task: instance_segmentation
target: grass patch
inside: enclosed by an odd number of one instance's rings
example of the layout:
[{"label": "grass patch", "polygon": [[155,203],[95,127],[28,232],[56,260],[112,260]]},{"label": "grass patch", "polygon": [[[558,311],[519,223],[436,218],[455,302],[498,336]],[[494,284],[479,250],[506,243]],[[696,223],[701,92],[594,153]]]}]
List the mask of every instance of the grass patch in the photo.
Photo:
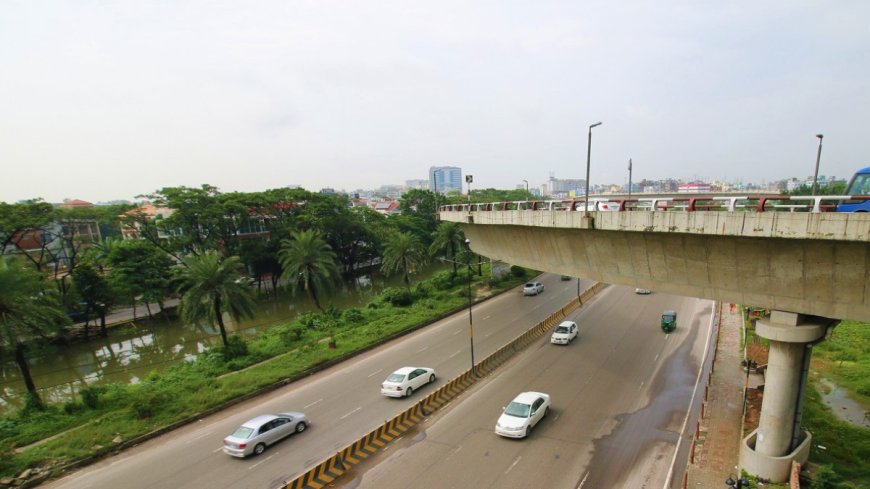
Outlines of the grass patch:
[{"label": "grass patch", "polygon": [[[275,326],[248,341],[236,338],[230,348],[212,348],[193,361],[175,365],[159,373],[153,372],[137,384],[114,384],[86,389],[80,401],[48,406],[44,411],[20,411],[13,415],[0,418],[0,478],[16,476],[28,468],[40,472],[49,472],[67,464],[112,451],[122,444],[279,383],[304,374],[319,366],[343,359],[392,337],[426,324],[467,305],[467,269],[454,276],[446,270],[416,285],[410,293],[392,291],[384,297],[376,297],[366,307],[344,311],[328,310],[321,314],[306,315],[296,321]],[[483,276],[473,276],[473,294],[496,293],[524,282],[530,271],[521,274],[514,271],[501,280],[488,279],[488,267],[484,266]],[[335,340],[335,348],[329,348],[330,338]],[[15,450],[39,442],[23,450]]]},{"label": "grass patch", "polygon": [[[823,401],[819,390],[825,387],[812,381],[806,395],[802,424],[813,433],[813,444],[809,461],[829,468],[824,472],[833,471],[833,481],[823,486],[840,489],[853,488],[870,488],[870,432],[870,428],[858,426],[839,419]],[[870,324],[844,320],[833,331],[832,337],[813,348],[812,372],[814,377],[822,376],[831,380],[849,392],[850,397],[866,408],[870,407],[870,332]]]}]

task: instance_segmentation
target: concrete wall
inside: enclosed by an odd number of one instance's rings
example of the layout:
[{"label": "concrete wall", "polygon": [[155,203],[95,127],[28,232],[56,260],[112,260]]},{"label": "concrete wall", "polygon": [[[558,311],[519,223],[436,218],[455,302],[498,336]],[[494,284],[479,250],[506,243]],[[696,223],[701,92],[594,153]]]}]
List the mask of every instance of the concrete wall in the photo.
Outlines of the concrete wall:
[{"label": "concrete wall", "polygon": [[461,223],[473,251],[488,257],[540,270],[586,278],[607,283],[647,288],[657,291],[840,319],[870,321],[870,215],[827,213],[683,212],[593,212],[591,222],[583,219],[583,212],[553,211],[481,211],[477,212],[441,212],[441,219]]}]

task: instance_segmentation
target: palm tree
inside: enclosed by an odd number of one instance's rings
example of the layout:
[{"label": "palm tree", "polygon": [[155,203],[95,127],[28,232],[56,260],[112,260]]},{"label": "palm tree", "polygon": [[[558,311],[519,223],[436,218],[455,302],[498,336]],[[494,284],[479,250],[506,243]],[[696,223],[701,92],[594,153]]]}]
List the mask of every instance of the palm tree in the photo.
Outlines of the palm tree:
[{"label": "palm tree", "polygon": [[409,232],[399,232],[392,235],[388,240],[384,248],[382,265],[381,269],[388,274],[399,272],[403,273],[403,279],[406,285],[406,288],[410,288],[410,280],[409,275],[415,273],[427,263],[427,257],[422,243],[419,237]]},{"label": "palm tree", "polygon": [[20,370],[28,392],[37,407],[42,407],[42,401],[37,392],[25,355],[24,338],[49,333],[70,322],[53,287],[46,287],[42,276],[33,269],[22,267],[18,262],[0,259],[0,327],[2,338],[14,351],[15,360]]},{"label": "palm tree", "polygon": [[282,240],[278,258],[286,276],[294,293],[300,289],[304,289],[317,308],[324,311],[319,301],[318,294],[329,290],[339,277],[337,256],[330,246],[314,230],[306,230],[292,233],[292,240]]},{"label": "palm tree", "polygon": [[202,321],[218,322],[224,346],[229,344],[222,314],[227,312],[236,322],[245,317],[253,317],[255,302],[253,292],[240,272],[241,264],[239,257],[231,256],[222,261],[216,251],[210,251],[200,255],[192,255],[185,258],[182,263],[187,267],[181,272],[179,291],[183,293],[180,305],[181,318],[187,322],[198,323]]},{"label": "palm tree", "polygon": [[434,255],[440,252],[444,252],[451,261],[453,266],[453,275],[457,275],[457,250],[463,243],[464,236],[458,224],[453,222],[443,221],[438,227],[434,234],[434,238],[429,250],[430,255]]}]

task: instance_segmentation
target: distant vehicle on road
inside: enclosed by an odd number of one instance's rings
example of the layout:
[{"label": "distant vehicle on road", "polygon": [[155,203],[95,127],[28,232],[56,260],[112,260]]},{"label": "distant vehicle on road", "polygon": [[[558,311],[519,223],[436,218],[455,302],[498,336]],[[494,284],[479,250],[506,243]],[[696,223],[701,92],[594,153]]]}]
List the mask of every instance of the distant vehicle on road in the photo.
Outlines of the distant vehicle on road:
[{"label": "distant vehicle on road", "polygon": [[669,333],[675,330],[676,326],[677,315],[676,311],[672,310],[665,310],[662,315],[661,322],[661,328],[665,333]]},{"label": "distant vehicle on road", "polygon": [[645,295],[650,294],[651,292],[651,290],[642,288],[636,288],[635,291],[636,294]]},{"label": "distant vehicle on road", "polygon": [[409,396],[416,390],[429,383],[436,382],[435,370],[431,368],[421,367],[404,367],[397,370],[389,376],[381,385],[381,393],[386,396],[391,397],[405,397]]},{"label": "distant vehicle on road", "polygon": [[258,416],[244,423],[230,435],[223,440],[223,452],[229,455],[242,458],[251,455],[259,455],[269,446],[294,433],[304,432],[310,423],[304,413],[298,412],[287,412],[275,415],[271,414]]},{"label": "distant vehicle on road", "polygon": [[549,410],[550,404],[550,395],[543,393],[530,391],[521,393],[515,397],[513,401],[505,407],[496,424],[495,433],[501,436],[515,438],[523,438],[529,435],[533,427],[545,417]]},{"label": "distant vehicle on road", "polygon": [[571,280],[572,277],[568,275],[561,275],[560,279],[563,281],[566,281]]},{"label": "distant vehicle on road", "polygon": [[551,336],[551,344],[568,344],[578,336],[578,328],[576,322],[572,321],[564,321],[558,325]]},{"label": "distant vehicle on road", "polygon": [[[846,189],[846,195],[856,196],[863,195],[870,195],[870,166],[859,170],[854,174]],[[856,199],[840,203],[837,207],[837,212],[870,212],[870,199]]]},{"label": "distant vehicle on road", "polygon": [[530,282],[526,283],[523,289],[523,294],[526,296],[537,295],[544,291],[544,285],[539,282]]}]

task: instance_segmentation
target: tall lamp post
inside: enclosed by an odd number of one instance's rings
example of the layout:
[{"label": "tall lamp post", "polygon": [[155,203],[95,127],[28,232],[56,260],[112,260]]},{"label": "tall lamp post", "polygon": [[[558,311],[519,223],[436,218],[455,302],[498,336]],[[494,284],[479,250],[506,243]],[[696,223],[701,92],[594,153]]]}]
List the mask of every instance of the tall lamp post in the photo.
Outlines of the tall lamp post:
[{"label": "tall lamp post", "polygon": [[819,140],[817,156],[815,167],[815,169],[811,194],[814,196],[816,195],[817,187],[817,181],[819,165],[821,152],[822,148],[822,144],[823,134],[817,134],[816,136]]},{"label": "tall lamp post", "polygon": [[629,160],[628,168],[629,174],[628,192],[628,196],[629,200],[631,198],[632,186],[632,159]]},{"label": "tall lamp post", "polygon": [[526,179],[522,180],[525,184],[526,196],[526,200],[528,200],[529,189],[528,182],[529,181],[525,180]]},{"label": "tall lamp post", "polygon": [[473,181],[473,176],[471,175],[465,175],[465,180],[468,185],[468,200],[469,204],[471,200],[471,184]]},{"label": "tall lamp post", "polygon": [[[469,253],[467,262],[468,282],[468,307],[469,329],[470,350],[472,375],[476,377],[474,354],[473,329],[472,304],[472,293],[471,289],[472,281],[472,272],[470,255]],[[465,243],[470,253],[470,240],[466,238]]]},{"label": "tall lamp post", "polygon": [[465,239],[465,244],[468,251],[468,260],[464,263],[444,258],[439,258],[443,262],[448,262],[458,264],[463,264],[467,265],[468,279],[467,291],[468,295],[468,329],[470,345],[470,351],[472,375],[476,376],[475,362],[474,357],[473,324],[472,305],[473,305],[472,294],[472,271],[471,262],[470,239]]},{"label": "tall lamp post", "polygon": [[590,165],[591,165],[591,134],[592,128],[596,127],[602,124],[602,122],[598,122],[589,126],[588,136],[587,159],[586,175],[585,190],[585,216],[589,218],[589,209],[588,205],[589,191]]}]

